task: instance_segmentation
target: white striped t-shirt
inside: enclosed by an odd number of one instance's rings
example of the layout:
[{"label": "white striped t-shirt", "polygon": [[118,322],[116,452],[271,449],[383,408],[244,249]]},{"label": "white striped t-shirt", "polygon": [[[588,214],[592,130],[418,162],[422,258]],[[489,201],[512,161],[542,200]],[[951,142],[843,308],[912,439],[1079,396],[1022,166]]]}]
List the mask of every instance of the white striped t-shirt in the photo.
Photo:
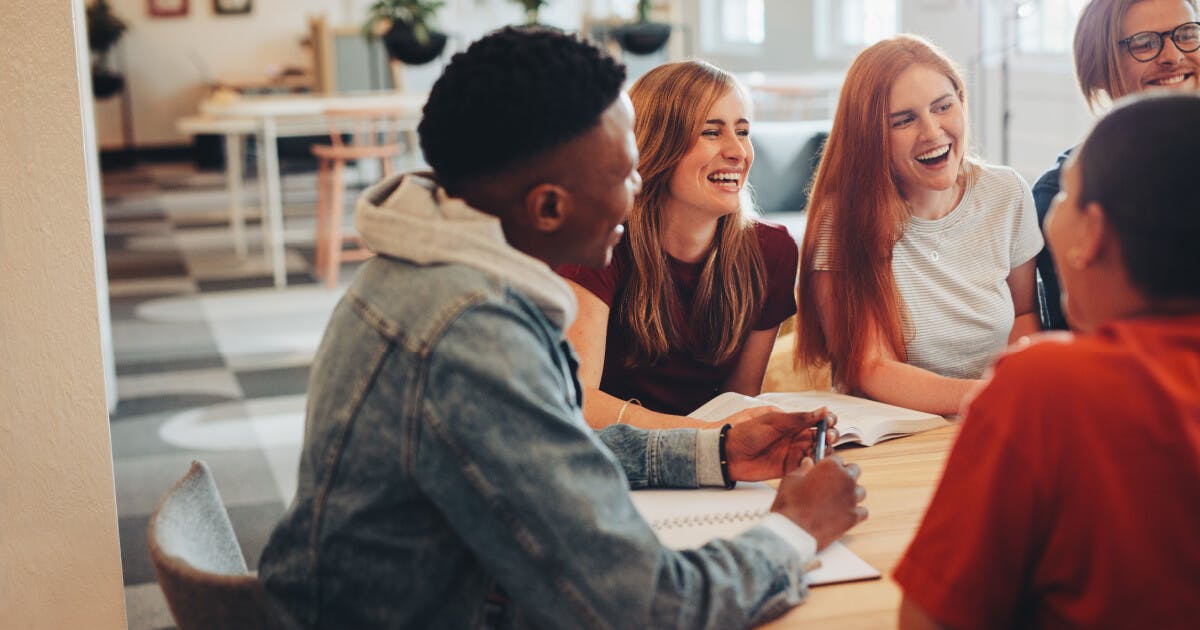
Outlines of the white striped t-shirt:
[{"label": "white striped t-shirt", "polygon": [[[974,167],[976,176],[970,181],[957,208],[936,221],[910,217],[903,235],[893,248],[892,269],[902,302],[902,324],[909,364],[949,377],[977,379],[1005,347],[1015,318],[1012,296],[1006,281],[1011,270],[1033,258],[1043,247],[1030,188],[1012,168],[982,164]],[[819,244],[815,253],[814,269],[830,271],[831,224],[819,225]]]}]

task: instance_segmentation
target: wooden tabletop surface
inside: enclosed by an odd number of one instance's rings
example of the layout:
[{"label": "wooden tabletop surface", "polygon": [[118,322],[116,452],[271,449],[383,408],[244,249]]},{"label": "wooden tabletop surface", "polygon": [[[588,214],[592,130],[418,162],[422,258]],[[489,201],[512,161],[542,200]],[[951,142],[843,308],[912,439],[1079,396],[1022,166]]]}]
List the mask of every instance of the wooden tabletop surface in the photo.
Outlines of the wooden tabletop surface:
[{"label": "wooden tabletop surface", "polygon": [[870,516],[841,540],[853,551],[883,574],[882,579],[812,588],[806,601],[782,617],[764,626],[773,630],[791,628],[854,629],[895,628],[901,593],[891,574],[914,534],[936,487],[952,442],[959,429],[957,424],[889,441],[867,448],[842,448],[837,453],[847,462],[856,462],[862,469],[860,482],[867,490],[866,504]]}]

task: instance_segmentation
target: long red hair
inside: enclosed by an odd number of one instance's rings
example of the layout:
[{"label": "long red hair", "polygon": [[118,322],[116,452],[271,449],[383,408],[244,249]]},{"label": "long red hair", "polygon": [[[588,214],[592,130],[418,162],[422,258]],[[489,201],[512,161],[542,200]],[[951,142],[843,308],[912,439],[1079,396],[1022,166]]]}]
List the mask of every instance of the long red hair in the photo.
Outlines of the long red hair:
[{"label": "long red hair", "polygon": [[[909,214],[893,175],[890,160],[889,97],[895,79],[911,65],[924,64],[942,73],[951,81],[965,110],[964,84],[955,65],[941,50],[920,36],[902,35],[880,42],[860,52],[848,70],[832,126],[811,190],[797,291],[798,312],[796,363],[812,369],[830,364],[834,383],[844,390],[858,390],[872,328],[901,361],[907,359],[902,321],[902,305],[891,267],[892,249],[903,233]],[[815,257],[823,234],[828,235],[828,265],[834,281],[830,304],[820,304],[813,285]],[[830,329],[822,328],[820,309],[831,308]]]}]

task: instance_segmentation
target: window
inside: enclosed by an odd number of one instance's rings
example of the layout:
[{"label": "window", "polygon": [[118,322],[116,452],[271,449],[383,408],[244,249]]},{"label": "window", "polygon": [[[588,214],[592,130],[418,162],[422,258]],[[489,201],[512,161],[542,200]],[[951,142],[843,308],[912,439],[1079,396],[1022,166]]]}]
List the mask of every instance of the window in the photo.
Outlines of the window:
[{"label": "window", "polygon": [[898,30],[898,0],[817,0],[814,4],[814,40],[817,56],[824,58],[849,58],[862,49],[882,39],[895,35]]},{"label": "window", "polygon": [[1071,50],[1077,18],[1086,0],[1013,0],[1007,10],[1011,12],[1005,17],[1015,21],[1015,49],[1021,53],[1046,54],[1066,54]]},{"label": "window", "polygon": [[725,43],[740,44],[761,45],[765,38],[764,9],[764,0],[724,0],[720,2],[721,8],[721,38]]},{"label": "window", "polygon": [[764,0],[703,0],[701,4],[701,34],[703,47],[707,51],[728,54],[757,54],[765,40],[765,21]]}]

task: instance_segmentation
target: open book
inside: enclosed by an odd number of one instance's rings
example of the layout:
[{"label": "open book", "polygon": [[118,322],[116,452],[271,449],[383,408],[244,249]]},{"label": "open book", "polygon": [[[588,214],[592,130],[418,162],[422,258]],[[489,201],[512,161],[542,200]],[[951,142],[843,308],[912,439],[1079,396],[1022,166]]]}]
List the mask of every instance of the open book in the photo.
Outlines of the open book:
[{"label": "open book", "polygon": [[771,404],[787,411],[809,411],[824,406],[837,415],[838,420],[836,427],[841,435],[835,446],[850,443],[859,443],[868,447],[878,442],[928,430],[950,424],[942,416],[908,409],[852,396],[826,391],[807,391],[803,392],[768,393],[753,397],[731,392],[722,393],[691,413],[688,417],[715,422],[744,409]]},{"label": "open book", "polygon": [[[734,490],[714,489],[679,490],[657,489],[638,490],[631,493],[635,507],[650,524],[663,544],[678,549],[698,548],[714,538],[729,538],[751,527],[767,514],[775,496],[775,489],[763,483],[739,482]],[[879,578],[880,573],[839,542],[834,542],[817,555],[819,566],[806,572],[805,579],[810,586]]]}]

